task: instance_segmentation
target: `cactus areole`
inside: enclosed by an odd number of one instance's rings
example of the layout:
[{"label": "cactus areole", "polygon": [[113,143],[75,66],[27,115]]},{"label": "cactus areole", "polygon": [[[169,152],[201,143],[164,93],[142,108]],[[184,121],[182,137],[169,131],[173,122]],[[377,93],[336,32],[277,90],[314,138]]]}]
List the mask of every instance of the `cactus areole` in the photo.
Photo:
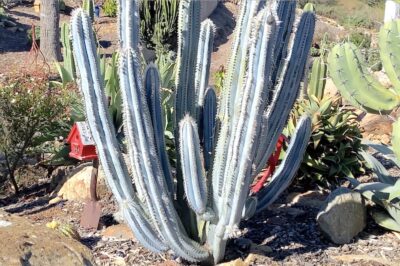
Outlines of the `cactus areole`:
[{"label": "cactus areole", "polygon": [[227,241],[234,233],[242,219],[248,219],[271,204],[291,182],[300,164],[311,133],[310,117],[305,116],[298,122],[297,131],[292,137],[285,157],[267,184],[254,196],[250,197],[250,187],[254,179],[262,170],[275,148],[298,94],[314,32],[315,16],[312,11],[306,11],[295,20],[296,1],[276,0],[266,1],[260,0],[242,1],[225,86],[217,104],[217,95],[208,85],[209,60],[216,28],[210,20],[200,23],[201,0],[180,0],[179,27],[175,105],[175,142],[178,152],[176,175],[172,173],[165,146],[160,98],[160,83],[158,69],[151,64],[143,74],[139,51],[139,10],[137,1],[119,0],[119,34],[120,40],[119,79],[123,104],[125,140],[127,149],[127,157],[122,153],[108,111],[90,18],[87,13],[78,8],[72,16],[71,31],[79,84],[84,98],[87,119],[107,181],[118,203],[126,221],[141,244],[153,252],[163,252],[170,250],[187,261],[216,263],[223,260]]}]

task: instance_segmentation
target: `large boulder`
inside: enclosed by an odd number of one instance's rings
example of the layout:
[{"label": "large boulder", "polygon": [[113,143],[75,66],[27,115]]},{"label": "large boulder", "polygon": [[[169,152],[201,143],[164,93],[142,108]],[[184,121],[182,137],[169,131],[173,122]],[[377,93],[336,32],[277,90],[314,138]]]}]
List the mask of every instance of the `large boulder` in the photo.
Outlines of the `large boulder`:
[{"label": "large boulder", "polygon": [[348,243],[364,229],[366,225],[366,207],[361,194],[346,188],[338,188],[330,194],[325,203],[318,214],[317,219],[319,225],[321,229],[331,240],[333,242],[337,244],[344,244]]},{"label": "large boulder", "polygon": [[[90,186],[91,174],[93,167],[89,164],[84,164],[79,166],[71,172],[65,175],[58,185],[58,186],[55,190],[58,198],[65,200],[78,201],[82,202],[90,198]],[[100,167],[98,172],[97,189],[97,194],[100,199],[107,195],[108,191],[105,181],[105,177],[101,167]]]},{"label": "large boulder", "polygon": [[62,235],[58,231],[48,228],[43,224],[33,224],[25,218],[9,214],[0,210],[0,265],[6,265],[10,266],[17,265],[39,265],[43,266],[64,265],[95,265],[90,250],[79,242],[71,238],[66,237]]}]

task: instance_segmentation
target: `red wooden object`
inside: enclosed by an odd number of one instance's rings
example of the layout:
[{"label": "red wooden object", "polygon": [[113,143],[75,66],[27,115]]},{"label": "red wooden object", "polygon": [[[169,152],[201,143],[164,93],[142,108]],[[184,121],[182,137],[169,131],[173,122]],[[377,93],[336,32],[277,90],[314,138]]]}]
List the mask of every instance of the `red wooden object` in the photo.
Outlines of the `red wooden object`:
[{"label": "red wooden object", "polygon": [[76,159],[83,161],[89,161],[93,160],[98,159],[96,151],[95,144],[93,140],[89,129],[86,122],[76,122],[70,132],[67,139],[67,143],[70,144],[70,151],[69,156]]},{"label": "red wooden object", "polygon": [[287,138],[283,135],[281,135],[278,140],[275,153],[272,154],[268,161],[268,166],[264,172],[263,173],[261,178],[251,187],[251,191],[252,193],[256,193],[260,191],[264,186],[264,185],[270,176],[272,176],[278,163],[283,144]]}]

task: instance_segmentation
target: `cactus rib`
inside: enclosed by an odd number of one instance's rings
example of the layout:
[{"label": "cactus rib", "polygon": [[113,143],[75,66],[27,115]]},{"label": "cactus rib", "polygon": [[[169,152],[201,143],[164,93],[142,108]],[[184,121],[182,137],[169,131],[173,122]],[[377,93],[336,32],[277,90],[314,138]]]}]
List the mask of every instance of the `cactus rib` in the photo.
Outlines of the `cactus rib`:
[{"label": "cactus rib", "polygon": [[136,215],[127,217],[137,238],[142,240],[143,245],[156,252],[164,251],[166,248],[163,241],[151,227],[146,218],[142,209],[136,202],[139,202],[134,193],[129,176],[128,171],[121,156],[118,156],[118,146],[113,127],[110,126],[110,121],[105,102],[105,96],[101,85],[98,81],[101,80],[98,62],[96,61],[94,39],[89,17],[82,9],[78,9],[73,14],[71,23],[72,27],[74,54],[76,59],[78,72],[80,79],[80,86],[85,97],[85,105],[88,123],[94,139],[97,144],[97,151],[105,172],[107,176],[115,177],[108,180],[110,186],[120,205],[129,208],[130,212]]},{"label": "cactus rib", "polygon": [[205,173],[202,163],[200,152],[200,142],[197,130],[197,125],[193,119],[188,114],[180,121],[180,149],[183,178],[184,178],[184,186],[186,195],[190,206],[198,215],[204,214],[206,210],[207,200],[207,193]]},{"label": "cactus rib", "polygon": [[308,144],[309,139],[311,135],[311,118],[308,116],[303,116],[300,120],[294,133],[288,149],[285,158],[273,176],[268,186],[263,189],[260,193],[258,200],[257,207],[257,212],[261,211],[268,207],[272,202],[274,202],[281,192],[285,190],[290,184],[296,173],[299,166],[302,161],[303,156]]}]

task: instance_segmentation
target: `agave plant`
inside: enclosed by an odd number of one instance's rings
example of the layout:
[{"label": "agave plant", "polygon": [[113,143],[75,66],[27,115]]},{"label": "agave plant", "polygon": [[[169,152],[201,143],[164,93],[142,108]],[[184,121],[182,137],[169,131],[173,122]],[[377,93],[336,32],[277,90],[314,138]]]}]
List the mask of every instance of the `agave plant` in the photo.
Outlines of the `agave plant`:
[{"label": "agave plant", "polygon": [[[392,88],[388,89],[375,80],[367,68],[357,47],[351,43],[347,43],[336,45],[332,50],[328,58],[329,72],[335,84],[338,88],[342,96],[350,103],[356,107],[366,112],[378,114],[388,114],[400,106],[400,81],[399,77],[400,69],[399,70],[400,62],[397,56],[400,45],[400,20],[390,20],[383,25],[379,34],[379,42],[380,54],[383,66],[393,86]],[[352,181],[363,194],[367,198],[386,208],[389,214],[380,212],[374,215],[375,220],[382,226],[395,230],[399,230],[399,185],[398,178],[390,176],[382,164],[368,153],[364,152],[363,155],[366,161],[377,175],[380,182],[373,184],[357,184],[353,179]],[[389,159],[396,163],[400,155],[400,120],[398,119],[393,125],[392,139],[393,151],[389,148],[381,145],[369,144],[369,145],[380,152]]]},{"label": "agave plant", "polygon": [[295,20],[296,1],[243,1],[225,85],[217,108],[217,98],[213,89],[207,86],[209,63],[214,27],[210,19],[200,23],[201,0],[181,0],[179,8],[177,71],[175,81],[176,92],[174,113],[175,121],[175,144],[179,150],[175,175],[171,170],[165,147],[164,131],[160,99],[160,83],[159,74],[154,64],[149,65],[143,73],[138,54],[139,34],[139,9],[137,1],[119,0],[119,36],[120,40],[119,79],[123,103],[124,125],[128,154],[126,163],[115,136],[115,131],[107,110],[107,104],[90,19],[82,10],[75,11],[72,20],[73,45],[80,85],[84,98],[88,123],[97,147],[98,154],[109,184],[126,220],[140,243],[153,252],[162,252],[170,249],[177,255],[189,261],[212,261],[216,263],[223,259],[228,239],[233,235],[240,221],[269,206],[291,182],[300,163],[310,135],[310,117],[302,117],[291,140],[287,154],[269,183],[254,197],[249,197],[250,185],[267,162],[284,127],[299,90],[314,32],[315,16],[311,11],[304,12],[299,20]]}]

